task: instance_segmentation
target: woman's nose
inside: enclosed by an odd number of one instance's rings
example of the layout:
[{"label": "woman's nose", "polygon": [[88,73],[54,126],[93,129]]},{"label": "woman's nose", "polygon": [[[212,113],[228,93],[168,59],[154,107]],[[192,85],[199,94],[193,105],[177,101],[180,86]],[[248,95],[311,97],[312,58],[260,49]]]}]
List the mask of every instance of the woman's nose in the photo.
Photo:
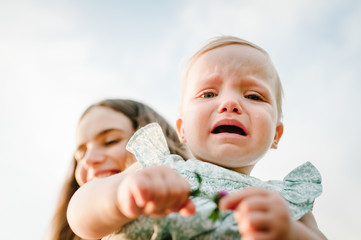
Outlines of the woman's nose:
[{"label": "woman's nose", "polygon": [[242,113],[242,109],[240,101],[240,99],[236,96],[230,94],[221,98],[221,100],[218,111],[220,112],[218,113],[223,113],[225,112],[241,114]]},{"label": "woman's nose", "polygon": [[85,164],[90,166],[100,164],[104,162],[105,160],[105,156],[102,150],[98,148],[93,146],[88,148],[86,153],[83,159],[83,160]]}]

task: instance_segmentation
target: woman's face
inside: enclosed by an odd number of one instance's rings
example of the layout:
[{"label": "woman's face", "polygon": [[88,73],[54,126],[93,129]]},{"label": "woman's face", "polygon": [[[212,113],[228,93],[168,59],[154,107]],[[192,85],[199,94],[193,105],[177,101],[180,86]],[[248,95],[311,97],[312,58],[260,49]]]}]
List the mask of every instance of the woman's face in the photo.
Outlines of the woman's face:
[{"label": "woman's face", "polygon": [[76,180],[80,186],[91,180],[102,177],[106,177],[123,171],[136,161],[134,156],[129,152],[125,148],[134,131],[131,121],[126,115],[106,107],[94,107],[81,119],[78,125],[76,133],[76,142],[77,148],[75,154],[75,158],[77,162],[77,167],[75,173]]}]

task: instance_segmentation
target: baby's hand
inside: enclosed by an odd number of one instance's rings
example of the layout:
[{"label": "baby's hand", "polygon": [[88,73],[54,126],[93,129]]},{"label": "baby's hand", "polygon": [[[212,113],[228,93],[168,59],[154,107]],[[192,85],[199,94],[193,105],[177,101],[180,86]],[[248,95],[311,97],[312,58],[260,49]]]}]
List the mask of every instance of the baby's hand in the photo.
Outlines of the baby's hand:
[{"label": "baby's hand", "polygon": [[156,217],[164,216],[172,212],[178,212],[186,217],[195,213],[195,206],[189,198],[190,188],[189,184],[177,171],[165,166],[156,166],[154,167],[149,167],[138,171],[126,177],[119,186],[117,194],[118,206],[122,214],[131,219],[137,218],[141,215]]},{"label": "baby's hand", "polygon": [[287,204],[280,194],[255,187],[250,187],[224,197],[220,201],[220,208],[223,209],[234,210],[234,217],[238,225],[239,231],[242,236],[242,239],[265,239],[269,240],[274,239],[290,239],[292,230],[292,222]]}]

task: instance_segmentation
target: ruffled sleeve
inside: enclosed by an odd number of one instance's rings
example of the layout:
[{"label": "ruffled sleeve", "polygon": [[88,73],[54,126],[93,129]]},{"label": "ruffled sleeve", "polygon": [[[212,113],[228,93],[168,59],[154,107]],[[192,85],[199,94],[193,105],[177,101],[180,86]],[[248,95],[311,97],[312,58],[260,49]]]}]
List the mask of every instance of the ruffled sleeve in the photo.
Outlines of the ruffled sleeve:
[{"label": "ruffled sleeve", "polygon": [[[309,162],[307,162],[292,171],[285,177],[283,181],[278,183],[282,186],[282,189],[279,189],[281,194],[289,203],[290,210],[294,219],[297,220],[299,219],[308,212],[312,210],[315,199],[322,193],[321,176],[315,166]],[[278,181],[271,181],[268,183],[273,183],[276,187]]]},{"label": "ruffled sleeve", "polygon": [[158,123],[151,123],[142,128],[135,132],[135,133],[131,138],[128,143],[126,147],[127,150],[135,155],[137,159],[142,165],[143,167],[150,166],[160,165],[163,163],[162,158],[170,154],[168,146],[165,138],[161,128]]}]

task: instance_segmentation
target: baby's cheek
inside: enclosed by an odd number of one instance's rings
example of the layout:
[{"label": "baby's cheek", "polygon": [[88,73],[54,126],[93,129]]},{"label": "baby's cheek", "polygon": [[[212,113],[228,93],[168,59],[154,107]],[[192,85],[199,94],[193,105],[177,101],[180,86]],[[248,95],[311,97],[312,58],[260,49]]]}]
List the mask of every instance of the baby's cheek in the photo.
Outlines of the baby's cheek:
[{"label": "baby's cheek", "polygon": [[276,130],[276,126],[275,121],[271,121],[273,120],[268,116],[267,115],[262,117],[259,114],[259,119],[258,124],[259,123],[257,127],[260,131],[260,141],[266,144],[266,145],[270,145],[272,142],[274,138]]}]

